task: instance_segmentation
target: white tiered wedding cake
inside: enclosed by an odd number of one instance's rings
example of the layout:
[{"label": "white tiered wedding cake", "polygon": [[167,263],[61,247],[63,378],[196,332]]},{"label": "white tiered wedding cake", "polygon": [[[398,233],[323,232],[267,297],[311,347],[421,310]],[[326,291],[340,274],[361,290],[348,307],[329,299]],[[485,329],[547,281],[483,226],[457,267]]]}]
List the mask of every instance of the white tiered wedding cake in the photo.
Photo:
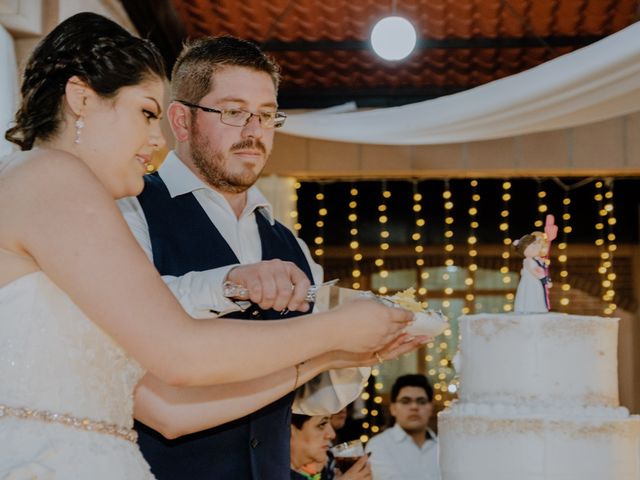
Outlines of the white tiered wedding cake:
[{"label": "white tiered wedding cake", "polygon": [[619,406],[617,374],[618,319],[547,313],[543,314],[481,314],[461,317],[459,321],[461,335],[460,360],[460,398],[452,407],[440,413],[438,419],[439,431],[440,465],[443,480],[640,480],[640,416],[630,416],[627,409]]}]

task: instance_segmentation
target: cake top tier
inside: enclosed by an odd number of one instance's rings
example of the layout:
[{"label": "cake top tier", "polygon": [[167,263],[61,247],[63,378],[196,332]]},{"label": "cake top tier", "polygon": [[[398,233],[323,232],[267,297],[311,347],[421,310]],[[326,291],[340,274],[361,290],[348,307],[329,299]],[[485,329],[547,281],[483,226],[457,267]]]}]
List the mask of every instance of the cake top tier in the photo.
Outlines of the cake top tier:
[{"label": "cake top tier", "polygon": [[461,336],[460,367],[459,371],[461,382],[460,397],[463,402],[481,403],[561,405],[578,407],[589,406],[615,407],[619,405],[617,374],[617,345],[618,319],[553,313],[528,315],[520,314],[484,314],[464,316],[459,319]]}]

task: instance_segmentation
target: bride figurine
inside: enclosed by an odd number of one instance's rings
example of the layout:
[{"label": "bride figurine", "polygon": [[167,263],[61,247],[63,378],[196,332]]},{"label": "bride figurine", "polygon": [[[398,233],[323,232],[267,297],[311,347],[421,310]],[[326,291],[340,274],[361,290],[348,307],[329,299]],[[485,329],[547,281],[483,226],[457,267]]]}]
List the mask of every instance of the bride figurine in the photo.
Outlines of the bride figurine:
[{"label": "bride figurine", "polygon": [[517,289],[513,310],[517,313],[545,313],[550,310],[549,295],[549,289],[551,285],[551,279],[549,275],[549,255],[551,243],[557,236],[557,227],[554,223],[554,218],[551,214],[546,216],[545,233],[539,232],[532,232],[513,242],[517,252],[524,257],[520,280]]}]

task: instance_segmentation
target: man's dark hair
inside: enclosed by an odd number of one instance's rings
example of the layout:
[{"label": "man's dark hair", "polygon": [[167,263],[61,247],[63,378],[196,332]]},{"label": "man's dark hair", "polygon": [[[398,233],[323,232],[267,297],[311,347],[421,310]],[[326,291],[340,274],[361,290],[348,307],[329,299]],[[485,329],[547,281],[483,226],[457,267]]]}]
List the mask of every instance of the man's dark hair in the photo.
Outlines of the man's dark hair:
[{"label": "man's dark hair", "polygon": [[416,387],[424,389],[425,392],[430,402],[433,401],[433,389],[425,376],[421,374],[407,374],[397,378],[392,387],[390,397],[391,402],[395,403],[401,389],[405,387]]},{"label": "man's dark hair", "polygon": [[186,44],[175,63],[172,71],[171,86],[171,95],[173,100],[182,100],[192,103],[197,103],[214,88],[212,74],[226,66],[235,66],[247,68],[270,75],[277,91],[280,77],[279,68],[275,62],[256,45],[248,41],[229,36],[221,36],[219,37],[205,37]]},{"label": "man's dark hair", "polygon": [[300,414],[292,414],[291,419],[291,424],[294,426],[299,430],[301,430],[304,424],[312,418],[311,416]]}]

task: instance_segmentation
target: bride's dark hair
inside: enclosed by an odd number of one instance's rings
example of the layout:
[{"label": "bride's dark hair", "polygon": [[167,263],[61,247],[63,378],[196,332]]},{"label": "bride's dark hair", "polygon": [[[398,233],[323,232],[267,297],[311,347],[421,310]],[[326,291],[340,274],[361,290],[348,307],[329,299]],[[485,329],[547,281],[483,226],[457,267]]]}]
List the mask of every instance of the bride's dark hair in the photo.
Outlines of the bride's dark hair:
[{"label": "bride's dark hair", "polygon": [[30,150],[37,139],[45,140],[56,135],[62,119],[61,102],[68,79],[75,76],[83,80],[100,96],[107,98],[115,96],[121,87],[137,85],[153,76],[165,78],[164,62],[159,52],[151,42],[133,36],[116,23],[99,15],[85,12],[72,16],[55,27],[38,45],[31,55],[25,69],[21,90],[22,100],[15,117],[15,125],[4,134],[6,139],[20,146],[21,150]]}]

